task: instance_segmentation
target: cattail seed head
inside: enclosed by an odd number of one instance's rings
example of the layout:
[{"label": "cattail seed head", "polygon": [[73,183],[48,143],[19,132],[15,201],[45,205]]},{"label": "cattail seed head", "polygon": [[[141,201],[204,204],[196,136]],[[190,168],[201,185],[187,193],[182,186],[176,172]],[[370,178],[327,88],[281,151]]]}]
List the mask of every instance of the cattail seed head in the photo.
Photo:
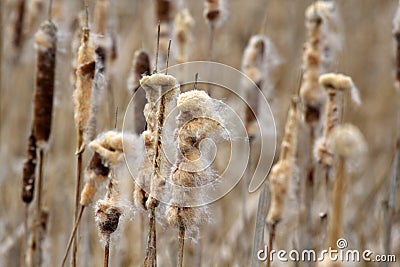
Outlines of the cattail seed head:
[{"label": "cattail seed head", "polygon": [[96,139],[89,143],[89,147],[94,151],[99,154],[102,159],[103,164],[108,167],[117,165],[123,161],[123,146],[122,133],[114,131],[109,131],[99,135]]},{"label": "cattail seed head", "polygon": [[28,145],[26,157],[23,167],[22,192],[22,201],[28,204],[33,200],[34,193],[35,179],[35,173],[37,160],[36,149],[36,144],[35,137],[33,133],[31,133],[28,140]]},{"label": "cattail seed head", "polygon": [[189,57],[190,42],[192,38],[192,29],[195,23],[195,22],[188,9],[185,8],[177,13],[174,19],[174,25],[175,23],[174,31],[174,35],[177,42],[178,47],[178,51],[177,61],[180,63],[186,62]]},{"label": "cattail seed head", "polygon": [[331,167],[333,163],[333,152],[327,148],[327,141],[331,132],[340,122],[341,109],[343,94],[344,91],[350,91],[354,103],[359,104],[361,103],[358,91],[350,77],[341,74],[327,73],[329,74],[324,74],[319,77],[319,82],[322,87],[326,89],[328,96],[328,100],[325,109],[325,118],[324,123],[323,136],[316,141],[314,148],[314,155],[317,161],[324,166]]},{"label": "cattail seed head", "polygon": [[102,237],[112,234],[118,228],[119,220],[122,214],[122,209],[114,202],[109,199],[99,200],[96,205],[95,217],[99,232]]},{"label": "cattail seed head", "polygon": [[271,197],[271,205],[268,214],[267,219],[267,223],[271,225],[275,225],[277,223],[281,220],[285,201],[286,194],[288,190],[290,177],[292,176],[293,171],[292,166],[292,162],[285,160],[283,160],[274,165],[271,171],[269,176]]},{"label": "cattail seed head", "polygon": [[365,140],[363,135],[359,129],[353,125],[349,124],[343,124],[345,125],[340,125],[335,128],[332,132],[330,137],[328,141],[328,147],[337,155],[341,157],[354,159],[363,157],[367,150],[367,144]]},{"label": "cattail seed head", "polygon": [[91,109],[92,89],[96,63],[94,57],[95,53],[93,44],[89,41],[90,35],[90,30],[87,28],[83,28],[83,33],[81,41],[81,45],[78,52],[78,57],[77,68],[76,75],[77,73],[76,87],[73,94],[74,105],[75,109],[74,116],[76,128],[81,132],[84,133],[88,130],[88,122],[90,117]]},{"label": "cattail seed head", "polygon": [[226,4],[224,0],[205,0],[204,16],[207,22],[208,23],[214,27],[218,27],[223,23],[227,16]]},{"label": "cattail seed head", "polygon": [[296,155],[297,149],[298,127],[298,123],[299,119],[297,107],[299,101],[297,97],[292,98],[291,106],[288,113],[288,117],[286,122],[284,136],[282,141],[281,146],[280,160],[286,160],[294,162]]},{"label": "cattail seed head", "polygon": [[323,89],[319,86],[318,81],[319,75],[328,71],[333,63],[335,53],[339,49],[338,45],[334,45],[328,37],[336,30],[335,19],[335,6],[334,2],[318,1],[310,5],[306,12],[306,18],[307,40],[305,44],[303,55],[303,69],[304,69],[302,85],[300,89],[300,94],[304,107],[304,119],[309,125],[314,126],[320,122],[321,113],[326,101],[326,95]]},{"label": "cattail seed head", "polygon": [[57,27],[50,21],[46,21],[41,24],[39,31],[35,35],[35,46],[37,50],[37,59],[36,80],[34,98],[34,110],[33,129],[37,145],[41,148],[45,146],[49,138],[51,130],[51,126],[53,105],[54,83],[55,79],[56,55],[57,45]]},{"label": "cattail seed head", "polygon": [[103,183],[107,178],[110,172],[110,168],[104,165],[101,156],[96,151],[92,157],[88,166],[85,171],[85,175],[86,183],[81,193],[81,198],[80,203],[83,207],[89,205],[92,201],[95,194],[97,193],[99,184]]},{"label": "cattail seed head", "polygon": [[400,5],[399,3],[393,22],[393,35],[395,40],[396,54],[395,79],[396,77],[395,85],[398,92],[400,92]]}]

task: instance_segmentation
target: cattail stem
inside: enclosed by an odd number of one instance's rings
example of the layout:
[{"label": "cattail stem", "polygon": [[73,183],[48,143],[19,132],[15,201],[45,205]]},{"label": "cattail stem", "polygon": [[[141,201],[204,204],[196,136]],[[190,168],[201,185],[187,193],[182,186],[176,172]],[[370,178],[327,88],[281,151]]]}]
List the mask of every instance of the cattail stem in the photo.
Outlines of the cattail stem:
[{"label": "cattail stem", "polygon": [[2,109],[3,107],[2,102],[3,96],[2,98],[3,90],[3,72],[2,74],[3,66],[3,39],[4,41],[3,32],[3,1],[0,1],[0,142],[1,144],[2,128]]},{"label": "cattail stem", "polygon": [[66,260],[68,256],[69,251],[74,240],[75,240],[76,232],[78,228],[78,226],[81,220],[85,207],[86,206],[81,206],[81,208],[79,212],[78,216],[75,222],[74,227],[73,229],[67,245],[66,252],[65,250],[64,256],[62,260],[61,267],[63,267],[65,264]]},{"label": "cattail stem", "polygon": [[214,54],[213,49],[214,43],[215,27],[213,24],[210,24],[209,42],[209,47],[208,45],[209,51],[209,60],[212,61],[214,60]]},{"label": "cattail stem", "polygon": [[[75,194],[75,204],[74,221],[78,221],[79,211],[79,206],[81,189],[82,179],[81,174],[82,176],[82,164],[84,148],[83,143],[83,131],[80,129],[78,129],[77,138],[77,148],[78,150],[76,155],[77,157],[76,177]],[[75,267],[76,265],[76,256],[78,248],[78,239],[74,238],[73,239],[73,244],[71,261],[71,265]],[[78,231],[79,225],[79,223],[76,227],[75,231]]]},{"label": "cattail stem", "polygon": [[263,187],[259,197],[258,204],[257,214],[256,219],[256,224],[255,228],[253,245],[252,254],[252,261],[251,266],[254,267],[258,267],[260,264],[257,254],[257,251],[262,248],[263,244],[264,236],[265,220],[267,216],[268,210],[268,193],[269,191],[267,186],[266,183]]},{"label": "cattail stem", "polygon": [[35,223],[33,233],[34,231],[34,242],[30,245],[35,246],[30,249],[35,252],[34,253],[34,261],[40,265],[37,266],[40,266],[42,257],[41,252],[41,241],[40,234],[42,207],[42,200],[43,178],[43,169],[44,153],[43,149],[39,149],[39,168],[37,186],[37,195],[35,215]]},{"label": "cattail stem", "polygon": [[147,245],[146,256],[143,267],[153,267],[157,266],[156,253],[156,234],[155,213],[155,206],[150,208],[149,213],[149,228]]},{"label": "cattail stem", "polygon": [[109,233],[106,237],[105,247],[104,258],[104,267],[108,267],[109,265],[109,260],[110,244],[110,235]]},{"label": "cattail stem", "polygon": [[343,156],[339,156],[337,164],[336,172],[333,191],[333,207],[330,216],[330,222],[331,222],[329,235],[328,238],[328,243],[331,248],[337,248],[337,241],[340,237],[341,231],[341,226],[343,214],[343,210],[344,196],[345,196],[344,192],[345,174],[346,176],[345,167],[345,160]]},{"label": "cattail stem", "polygon": [[[273,242],[275,238],[276,230],[277,223],[272,223],[274,224],[270,225],[269,239],[268,244],[268,251],[264,253],[268,253],[269,254],[269,250],[270,252],[273,248]],[[265,266],[270,267],[271,265],[271,260],[270,256],[271,255],[267,255],[267,265]]]},{"label": "cattail stem", "polygon": [[[182,221],[181,219],[180,221],[178,239],[178,256],[177,267],[182,267],[183,265],[184,244],[185,238],[185,226]],[[179,208],[179,212],[181,209],[182,208]]]}]

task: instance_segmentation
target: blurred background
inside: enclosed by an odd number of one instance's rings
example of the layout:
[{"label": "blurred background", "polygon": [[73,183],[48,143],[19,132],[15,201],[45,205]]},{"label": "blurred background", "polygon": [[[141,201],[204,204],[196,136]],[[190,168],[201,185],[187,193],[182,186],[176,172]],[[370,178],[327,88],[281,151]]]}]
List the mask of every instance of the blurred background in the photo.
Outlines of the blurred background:
[{"label": "blurred background", "polygon": [[[336,71],[351,76],[361,93],[362,105],[356,108],[346,106],[344,120],[359,127],[368,142],[367,164],[346,184],[344,227],[344,235],[352,249],[369,249],[382,254],[385,228],[385,212],[393,169],[393,158],[398,128],[396,120],[399,107],[399,95],[394,86],[395,49],[392,33],[392,23],[398,4],[397,0],[335,0],[340,14],[340,35],[343,39],[342,49],[336,60]],[[0,266],[22,266],[24,237],[24,205],[20,198],[22,165],[32,121],[32,104],[35,75],[35,52],[33,36],[39,25],[47,16],[48,1],[26,0],[27,12],[35,5],[39,7],[37,13],[27,17],[23,27],[24,38],[20,48],[16,48],[12,41],[18,1],[1,0],[2,55],[1,60],[2,77],[0,105]],[[54,113],[51,138],[45,160],[45,202],[50,214],[44,248],[45,260],[44,266],[57,266],[61,260],[72,225],[75,178],[75,134],[72,98],[73,86],[71,82],[72,61],[75,56],[72,45],[82,4],[78,1],[53,0],[52,17],[59,30]],[[303,48],[306,37],[304,14],[312,0],[228,0],[226,7],[229,17],[215,32],[214,45],[214,60],[241,70],[243,51],[251,36],[260,33],[267,35],[274,44],[282,62],[272,75],[275,89],[274,112],[280,141],[291,95],[297,88]],[[213,220],[201,228],[201,238],[196,242],[187,242],[185,254],[185,266],[250,266],[255,220],[260,191],[242,196],[242,187],[239,185],[227,195],[210,206]],[[130,99],[126,84],[131,68],[134,52],[139,49],[147,50],[153,62],[156,40],[155,1],[133,0],[110,1],[109,32],[116,37],[117,58],[109,67],[110,82],[115,104],[120,109],[116,129],[122,129],[123,113]],[[142,265],[146,228],[143,218],[129,209],[112,241],[110,266],[138,266]],[[79,255],[79,266],[101,266],[103,259],[103,248],[98,238],[92,207],[83,217]],[[195,21],[189,60],[208,60],[209,28],[203,16],[204,1],[187,0],[180,3],[188,8]],[[294,220],[298,212],[295,199],[288,199],[285,208],[285,216],[277,231],[276,248],[301,247]],[[159,223],[159,266],[173,266],[176,252],[176,229]],[[114,128],[114,109],[109,107],[106,96],[100,109],[99,132]],[[392,250],[400,261],[400,217],[398,196],[392,234]],[[124,179],[127,203],[131,203],[133,183],[126,171]],[[323,196],[317,192],[313,216],[317,222],[319,212],[324,209],[318,203]],[[88,0],[90,18],[96,1]],[[360,263],[356,266],[383,266],[377,263]],[[302,266],[277,262],[272,266]],[[173,47],[170,64],[175,64]],[[398,262],[389,266],[400,266]]]}]

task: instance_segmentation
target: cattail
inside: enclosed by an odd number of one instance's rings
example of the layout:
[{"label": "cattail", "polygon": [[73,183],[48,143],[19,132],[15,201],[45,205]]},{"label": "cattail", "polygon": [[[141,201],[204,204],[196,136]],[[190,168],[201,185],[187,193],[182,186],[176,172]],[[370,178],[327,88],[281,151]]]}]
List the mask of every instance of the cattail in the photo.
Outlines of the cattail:
[{"label": "cattail", "polygon": [[207,22],[208,23],[213,27],[217,27],[221,25],[227,17],[226,4],[224,0],[206,0],[205,3],[204,14],[203,14]]},{"label": "cattail", "polygon": [[110,168],[104,165],[103,160],[99,153],[94,152],[89,164],[85,171],[85,175],[86,181],[85,185],[81,193],[81,198],[80,203],[83,207],[89,205],[92,201],[94,196],[98,190],[98,185],[106,180],[110,171]]},{"label": "cattail", "polygon": [[189,57],[190,49],[190,43],[192,39],[192,31],[195,22],[188,9],[186,8],[179,11],[176,15],[174,19],[174,25],[175,23],[174,32],[175,39],[178,47],[178,54],[176,59],[178,63],[182,63],[187,61]]},{"label": "cattail", "polygon": [[28,140],[28,145],[26,157],[23,167],[23,172],[22,195],[22,200],[27,204],[31,203],[33,199],[34,194],[35,178],[36,165],[37,161],[36,150],[36,144],[35,137],[33,133],[31,133]]},{"label": "cattail", "polygon": [[326,57],[326,53],[334,53],[335,47],[329,47],[330,42],[327,39],[331,32],[330,30],[332,27],[334,14],[335,6],[333,2],[317,1],[310,6],[306,11],[307,42],[306,42],[303,53],[303,78],[302,85],[300,89],[300,94],[305,110],[305,121],[312,126],[316,126],[320,120],[321,112],[326,100],[326,95],[322,88],[321,89],[318,83],[319,74],[329,71],[325,68],[331,64],[324,59],[333,57],[330,55]]},{"label": "cattail", "polygon": [[134,112],[133,116],[134,124],[134,132],[139,135],[145,128],[146,123],[145,118],[143,114],[144,107],[146,102],[145,92],[142,90],[138,90],[140,86],[140,79],[145,75],[150,75],[151,70],[150,67],[150,60],[147,52],[140,50],[135,52],[134,58],[133,60],[131,74],[128,80],[128,89],[131,94],[134,95],[133,103],[134,107]]},{"label": "cattail", "polygon": [[204,207],[185,207],[185,197],[196,198],[203,198],[201,194],[197,194],[186,192],[185,188],[201,187],[212,181],[216,177],[211,169],[202,170],[199,165],[201,157],[200,144],[206,137],[213,136],[221,132],[222,128],[220,124],[214,120],[207,117],[206,115],[215,112],[212,108],[212,99],[203,91],[193,90],[180,95],[177,102],[177,106],[180,112],[176,119],[177,123],[177,129],[176,144],[178,149],[176,162],[171,171],[170,177],[171,181],[175,186],[173,189],[172,204],[168,207],[167,216],[169,223],[179,229],[179,234],[178,239],[179,243],[178,260],[178,266],[182,266],[183,262],[183,252],[185,235],[186,231],[195,232],[202,221],[207,221],[207,209]]},{"label": "cattail", "polygon": [[336,163],[335,167],[334,184],[333,193],[332,191],[331,210],[328,225],[328,247],[337,248],[337,240],[341,237],[342,231],[343,208],[344,204],[346,183],[348,178],[348,173],[353,165],[362,162],[367,150],[366,142],[362,134],[358,128],[350,124],[336,126],[330,136],[328,142],[328,148],[332,150],[335,155]]},{"label": "cattail", "polygon": [[37,146],[42,149],[48,141],[50,135],[51,127],[53,103],[53,98],[55,74],[57,35],[57,27],[50,21],[46,21],[41,24],[39,31],[35,35],[35,45],[37,49],[37,59],[36,84],[34,98],[34,113],[33,128]]},{"label": "cattail", "polygon": [[89,28],[83,28],[83,32],[81,41],[81,45],[78,53],[77,76],[76,87],[74,91],[73,97],[75,109],[74,120],[75,118],[75,124],[78,131],[78,135],[80,140],[78,140],[78,149],[80,149],[82,145],[83,141],[83,134],[87,132],[88,128],[88,122],[90,117],[92,93],[93,80],[95,73],[95,67],[96,65],[94,57],[95,53],[93,45],[90,40],[90,32]]},{"label": "cattail", "polygon": [[[86,182],[80,196],[80,200],[81,208],[76,217],[74,227],[71,233],[62,262],[62,266],[64,265],[73,241],[75,240],[75,235],[85,208],[91,203],[100,186],[110,177],[111,170],[117,168],[123,162],[124,156],[122,133],[114,131],[109,131],[99,135],[96,139],[89,143],[89,147],[94,151],[94,153],[88,166],[85,171]],[[137,143],[133,135],[125,134],[124,137],[127,146],[137,147]],[[105,207],[104,204],[102,210],[107,213],[110,210],[107,208],[103,209]]]},{"label": "cattail", "polygon": [[298,100],[293,97],[291,107],[289,111],[287,120],[286,122],[284,136],[281,145],[281,150],[279,160],[273,167],[269,176],[271,196],[271,206],[267,218],[268,225],[276,225],[281,219],[284,206],[284,203],[289,186],[289,180],[293,176],[295,168],[295,160],[297,148],[298,118],[297,104]]},{"label": "cattail", "polygon": [[212,60],[214,59],[214,54],[213,50],[214,44],[214,36],[215,28],[220,27],[224,21],[227,17],[227,11],[225,5],[225,1],[223,0],[205,0],[205,5],[204,12],[203,14],[206,20],[210,27],[209,42],[209,48],[208,46],[209,54],[209,59]]},{"label": "cattail", "polygon": [[358,90],[350,77],[340,74],[329,73],[321,75],[319,79],[319,84],[326,89],[328,96],[328,101],[325,110],[325,116],[323,132],[323,136],[318,140],[316,142],[314,149],[314,155],[317,161],[326,167],[331,167],[333,162],[333,156],[332,151],[328,151],[326,143],[332,130],[338,125],[340,121],[342,100],[344,91],[350,91],[352,100],[355,104],[359,105],[361,102]]},{"label": "cattail", "polygon": [[16,11],[16,19],[13,30],[13,44],[15,48],[20,49],[22,45],[23,41],[23,32],[26,9],[26,4],[25,0],[19,0],[18,2],[17,0]]},{"label": "cattail", "polygon": [[[176,106],[176,100],[179,93],[179,87],[176,80],[173,76],[162,74],[154,74],[150,76],[145,76],[139,81],[145,91],[148,102],[145,107],[144,112],[147,124],[147,134],[143,136],[151,137],[145,144],[146,150],[149,150],[152,156],[151,158],[144,158],[145,162],[140,175],[144,179],[151,180],[143,182],[150,185],[149,192],[150,196],[146,199],[146,208],[149,214],[149,224],[148,241],[144,266],[153,266],[156,262],[156,239],[155,216],[155,209],[158,204],[158,199],[162,199],[166,178],[171,165],[164,154],[162,148],[165,142],[161,139],[162,131],[165,126],[165,120]],[[136,189],[135,193],[141,194],[141,196],[136,196],[138,205],[146,196]]]},{"label": "cattail", "polygon": [[[272,42],[265,35],[253,35],[250,39],[248,44],[244,52],[242,62],[242,70],[245,75],[252,80],[261,91],[266,95],[268,102],[273,100],[272,84],[273,82],[271,78],[272,72],[280,63],[280,59]],[[258,114],[259,99],[258,94],[251,91],[255,89],[253,85],[246,82],[246,88],[242,88],[247,92],[247,103],[248,107],[246,110],[246,128],[251,131],[251,126],[255,120],[255,115]]]}]

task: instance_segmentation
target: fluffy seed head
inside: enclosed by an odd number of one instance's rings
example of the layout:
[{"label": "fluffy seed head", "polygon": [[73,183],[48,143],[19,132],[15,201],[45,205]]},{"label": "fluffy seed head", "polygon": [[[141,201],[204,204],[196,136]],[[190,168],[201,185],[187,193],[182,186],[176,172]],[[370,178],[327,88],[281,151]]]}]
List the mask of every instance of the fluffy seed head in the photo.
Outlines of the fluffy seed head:
[{"label": "fluffy seed head", "polygon": [[89,143],[89,147],[94,151],[100,155],[103,160],[104,165],[108,167],[117,165],[123,161],[123,146],[122,133],[114,131],[109,131],[99,135],[96,139]]},{"label": "fluffy seed head", "polygon": [[204,16],[206,20],[210,25],[214,27],[218,27],[223,23],[227,16],[226,4],[224,0],[205,0]]},{"label": "fluffy seed head", "polygon": [[96,205],[96,221],[100,235],[105,236],[109,235],[116,231],[118,227],[120,217],[122,214],[122,209],[114,202],[107,199],[104,200],[99,200]]},{"label": "fluffy seed head", "polygon": [[345,124],[336,127],[333,131],[328,141],[328,147],[337,155],[346,158],[355,158],[362,157],[366,153],[367,149],[367,145],[363,135],[359,129],[353,125],[349,124]]},{"label": "fluffy seed head", "polygon": [[353,102],[360,106],[361,102],[358,89],[357,88],[351,78],[351,77],[343,75],[344,74],[326,73],[328,74],[324,74],[319,77],[319,84],[328,90],[329,89],[333,89],[341,91],[350,91]]},{"label": "fluffy seed head", "polygon": [[178,48],[178,54],[177,61],[181,63],[187,61],[189,56],[189,51],[190,47],[189,44],[192,38],[192,32],[191,32],[195,22],[188,9],[184,9],[179,11],[176,15],[174,21],[175,26],[174,29],[174,35],[177,42]]},{"label": "fluffy seed head", "polygon": [[289,161],[278,161],[278,163],[274,165],[271,171],[269,176],[271,196],[271,205],[268,213],[267,220],[268,224],[273,225],[277,223],[281,220],[284,206],[285,199],[287,194],[289,181],[293,172],[292,167],[292,163]]}]

